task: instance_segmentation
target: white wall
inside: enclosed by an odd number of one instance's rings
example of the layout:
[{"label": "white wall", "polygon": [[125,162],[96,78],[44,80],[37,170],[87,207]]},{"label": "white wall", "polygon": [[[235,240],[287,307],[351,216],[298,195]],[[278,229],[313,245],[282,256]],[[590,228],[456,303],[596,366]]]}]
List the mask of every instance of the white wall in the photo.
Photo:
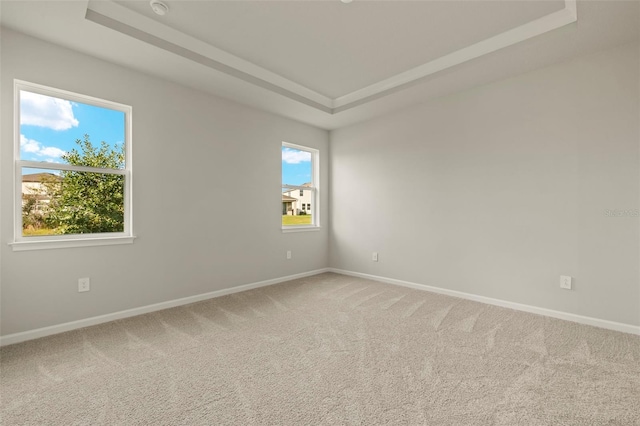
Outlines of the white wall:
[{"label": "white wall", "polygon": [[[639,217],[606,217],[605,209],[639,209],[639,47],[635,43],[436,100],[380,119],[331,132],[331,205],[330,266],[339,268],[634,325],[640,325]],[[560,274],[574,276],[574,291],[559,289]],[[371,262],[372,251],[379,251],[379,263]]]},{"label": "white wall", "polygon": [[[320,149],[321,185],[327,187],[328,132],[207,95],[4,29],[2,33],[0,166],[1,232],[1,334],[5,335],[268,279],[309,271],[327,266],[328,231],[282,234],[281,229],[281,142],[285,141]],[[131,105],[133,109],[133,150],[134,232],[138,237],[133,245],[19,252],[13,252],[7,244],[12,240],[13,82],[16,78]],[[88,293],[77,293],[77,278],[90,276],[92,288]],[[252,194],[251,206],[260,206],[260,214],[253,208],[236,208],[238,193],[247,202],[246,194]],[[328,218],[327,200],[325,196],[321,201],[323,217]],[[286,261],[286,250],[293,250],[293,260]]]}]

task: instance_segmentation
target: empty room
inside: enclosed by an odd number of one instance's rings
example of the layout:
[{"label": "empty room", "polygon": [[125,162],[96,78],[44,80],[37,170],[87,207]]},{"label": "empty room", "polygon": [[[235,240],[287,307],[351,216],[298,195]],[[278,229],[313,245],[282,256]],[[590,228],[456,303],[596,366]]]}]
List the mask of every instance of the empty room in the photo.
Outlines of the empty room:
[{"label": "empty room", "polygon": [[127,0],[27,1],[0,0],[0,425],[555,425],[640,425],[640,2],[609,0],[433,1],[299,0],[285,1]]}]

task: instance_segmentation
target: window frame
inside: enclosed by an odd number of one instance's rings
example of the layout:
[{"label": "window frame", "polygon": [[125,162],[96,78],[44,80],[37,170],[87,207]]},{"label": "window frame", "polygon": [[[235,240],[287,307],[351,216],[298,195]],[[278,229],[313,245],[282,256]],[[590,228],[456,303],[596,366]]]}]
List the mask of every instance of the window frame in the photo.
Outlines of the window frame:
[{"label": "window frame", "polygon": [[[133,233],[132,184],[132,106],[21,80],[14,79],[14,192],[13,196],[14,212],[14,236],[10,246],[16,251],[122,244],[132,244],[135,237]],[[20,91],[25,91],[66,100],[123,112],[125,119],[125,141],[124,139],[125,161],[124,169],[107,169],[48,162],[22,160],[20,156]],[[49,170],[62,170],[94,173],[124,175],[124,228],[122,232],[37,236],[24,236],[22,230],[22,168],[33,168]]]},{"label": "window frame", "polygon": [[291,185],[282,182],[282,168],[280,173],[281,187],[281,196],[284,192],[283,189],[291,190],[312,191],[312,207],[311,211],[307,210],[306,213],[312,215],[312,223],[308,225],[291,225],[285,226],[281,224],[282,233],[293,232],[316,231],[320,229],[320,211],[319,206],[320,193],[319,154],[319,150],[310,147],[282,141],[280,152],[284,147],[294,149],[311,153],[311,186]]}]

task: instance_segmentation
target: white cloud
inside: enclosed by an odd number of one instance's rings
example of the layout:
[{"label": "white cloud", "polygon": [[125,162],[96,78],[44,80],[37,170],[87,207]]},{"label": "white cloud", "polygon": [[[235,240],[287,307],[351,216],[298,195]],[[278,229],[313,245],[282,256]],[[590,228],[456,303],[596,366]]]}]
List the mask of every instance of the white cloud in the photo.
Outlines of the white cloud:
[{"label": "white cloud", "polygon": [[288,164],[298,164],[302,162],[307,162],[311,161],[311,153],[305,151],[301,151],[288,148],[284,148],[282,151],[282,161]]},{"label": "white cloud", "polygon": [[34,140],[28,139],[23,135],[21,133],[20,138],[20,146],[23,151],[29,153],[35,153],[39,151],[40,149],[40,143]]},{"label": "white cloud", "polygon": [[20,96],[21,101],[20,104],[20,124],[28,125],[32,125],[49,128],[55,130],[66,130],[79,125],[79,121],[75,117],[73,111],[71,102],[61,99],[24,91],[21,91]]},{"label": "white cloud", "polygon": [[62,157],[65,153],[65,151],[56,147],[50,147],[44,146],[39,142],[35,140],[26,138],[22,133],[20,136],[20,147],[23,152],[33,154],[39,157],[48,157],[45,161],[58,162],[54,159]]},{"label": "white cloud", "polygon": [[66,152],[56,147],[41,147],[43,148],[39,151],[38,155],[55,158],[60,157]]}]

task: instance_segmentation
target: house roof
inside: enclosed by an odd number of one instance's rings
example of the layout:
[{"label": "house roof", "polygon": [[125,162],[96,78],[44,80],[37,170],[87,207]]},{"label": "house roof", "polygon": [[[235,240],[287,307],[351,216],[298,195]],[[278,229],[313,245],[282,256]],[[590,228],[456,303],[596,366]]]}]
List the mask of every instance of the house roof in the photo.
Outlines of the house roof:
[{"label": "house roof", "polygon": [[[300,185],[288,184],[282,184],[285,185],[291,186],[306,187],[312,187],[312,183],[308,182],[309,183],[304,183]],[[298,189],[292,188],[288,188],[285,192],[294,191]]]},{"label": "house roof", "polygon": [[282,201],[285,202],[289,202],[298,201],[298,199],[288,196],[284,194],[282,196]]},{"label": "house roof", "polygon": [[37,182],[37,183],[41,182],[45,179],[51,179],[59,181],[61,180],[60,176],[56,175],[52,173],[37,173],[35,174],[31,174],[23,175],[22,178],[22,182],[25,183],[33,183]]}]

